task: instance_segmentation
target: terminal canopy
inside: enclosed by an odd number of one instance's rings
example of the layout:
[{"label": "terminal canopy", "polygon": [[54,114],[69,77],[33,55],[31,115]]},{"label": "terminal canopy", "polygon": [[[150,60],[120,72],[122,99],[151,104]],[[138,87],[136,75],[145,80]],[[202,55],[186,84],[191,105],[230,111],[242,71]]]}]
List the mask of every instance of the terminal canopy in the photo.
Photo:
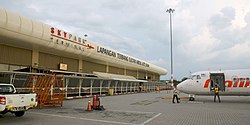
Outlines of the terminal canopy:
[{"label": "terminal canopy", "polygon": [[132,76],[120,75],[107,73],[99,72],[93,72],[94,76],[95,75],[99,78],[110,79],[122,81],[126,81],[141,82],[148,82],[145,80],[139,80]]}]

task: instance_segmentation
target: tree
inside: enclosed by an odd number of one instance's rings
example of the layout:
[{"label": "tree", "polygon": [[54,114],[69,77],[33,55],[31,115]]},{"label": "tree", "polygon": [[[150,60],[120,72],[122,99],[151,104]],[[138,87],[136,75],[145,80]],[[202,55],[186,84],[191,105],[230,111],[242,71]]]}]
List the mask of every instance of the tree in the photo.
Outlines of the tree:
[{"label": "tree", "polygon": [[184,81],[188,79],[188,77],[183,77],[181,81]]}]

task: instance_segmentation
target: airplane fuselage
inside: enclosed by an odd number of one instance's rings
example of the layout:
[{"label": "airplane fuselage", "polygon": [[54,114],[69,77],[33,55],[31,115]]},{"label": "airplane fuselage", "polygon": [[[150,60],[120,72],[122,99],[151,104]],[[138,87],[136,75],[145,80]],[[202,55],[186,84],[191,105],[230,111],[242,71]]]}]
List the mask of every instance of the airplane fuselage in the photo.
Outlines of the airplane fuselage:
[{"label": "airplane fuselage", "polygon": [[220,90],[220,95],[250,95],[250,86],[249,88],[250,82],[250,69],[245,69],[243,70],[234,70],[214,71],[209,71],[197,72],[193,74],[191,79],[188,79],[179,84],[177,87],[178,90],[184,93],[195,95],[213,95],[214,93],[213,89],[216,83],[219,86]]}]

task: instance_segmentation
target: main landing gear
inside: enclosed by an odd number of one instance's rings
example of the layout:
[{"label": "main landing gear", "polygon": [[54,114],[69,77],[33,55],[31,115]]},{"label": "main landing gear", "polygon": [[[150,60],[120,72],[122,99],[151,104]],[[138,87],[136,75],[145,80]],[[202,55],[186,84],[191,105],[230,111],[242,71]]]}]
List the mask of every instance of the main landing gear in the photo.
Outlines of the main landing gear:
[{"label": "main landing gear", "polygon": [[195,95],[189,95],[189,101],[195,101]]}]

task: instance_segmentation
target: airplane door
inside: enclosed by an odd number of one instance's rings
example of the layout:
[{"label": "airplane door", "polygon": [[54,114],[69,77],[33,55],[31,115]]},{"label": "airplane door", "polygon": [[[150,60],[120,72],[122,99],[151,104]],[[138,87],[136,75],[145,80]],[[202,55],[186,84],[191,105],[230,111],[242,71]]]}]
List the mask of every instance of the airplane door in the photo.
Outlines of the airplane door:
[{"label": "airplane door", "polygon": [[224,73],[210,73],[210,81],[211,79],[210,89],[214,88],[214,87],[216,83],[219,87],[221,92],[222,91],[225,91],[225,86],[224,81],[225,83],[225,77]]}]

